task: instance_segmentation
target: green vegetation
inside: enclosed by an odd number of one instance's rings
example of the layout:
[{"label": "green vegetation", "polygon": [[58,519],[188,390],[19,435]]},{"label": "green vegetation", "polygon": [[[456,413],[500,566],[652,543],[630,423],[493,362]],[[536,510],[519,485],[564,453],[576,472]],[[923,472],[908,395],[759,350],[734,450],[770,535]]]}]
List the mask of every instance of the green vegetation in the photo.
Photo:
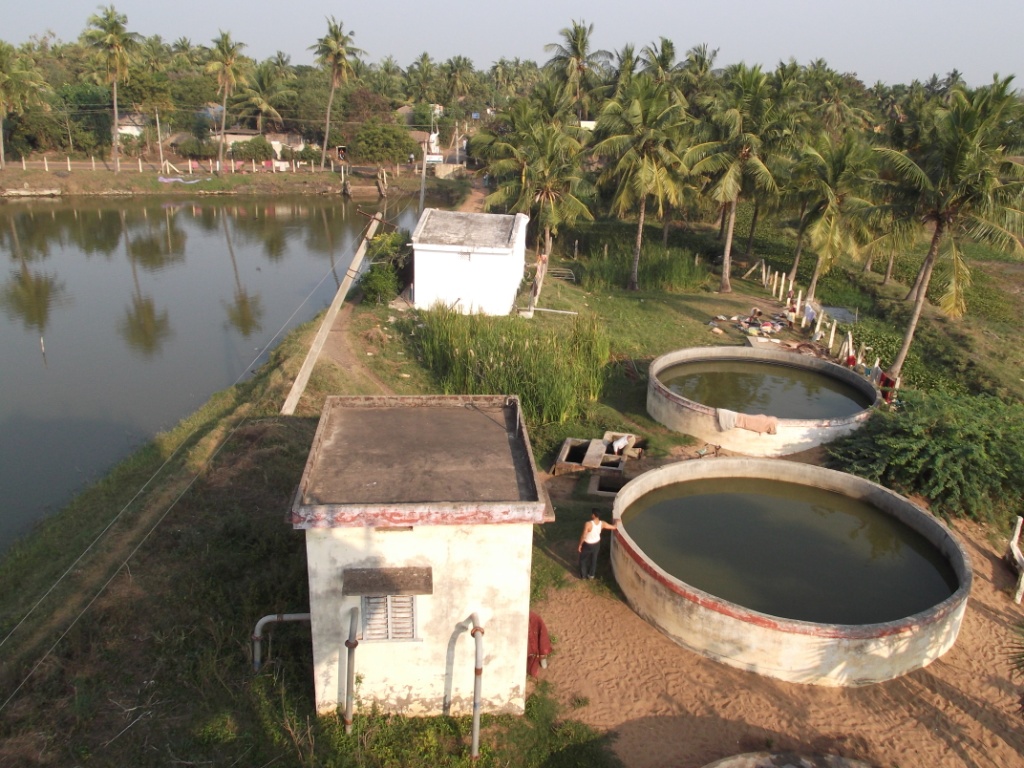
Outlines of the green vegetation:
[{"label": "green vegetation", "polygon": [[1018,479],[1021,461],[1024,456],[1024,403],[1007,404],[992,396],[962,397],[934,391],[926,395],[913,392],[904,393],[900,408],[894,413],[881,411],[854,433],[831,444],[829,450],[832,465],[905,493],[918,494],[928,499],[933,510],[942,515],[968,517],[1004,526],[1018,514],[1024,495]]},{"label": "green vegetation", "polygon": [[580,415],[589,404],[599,398],[604,384],[604,368],[609,356],[609,343],[602,327],[593,316],[577,318],[564,333],[556,333],[523,323],[516,318],[489,317],[480,315],[464,315],[455,310],[439,306],[421,315],[420,322],[407,329],[425,366],[433,372],[442,392],[460,394],[513,393],[519,395],[527,418],[532,422],[564,422]]}]

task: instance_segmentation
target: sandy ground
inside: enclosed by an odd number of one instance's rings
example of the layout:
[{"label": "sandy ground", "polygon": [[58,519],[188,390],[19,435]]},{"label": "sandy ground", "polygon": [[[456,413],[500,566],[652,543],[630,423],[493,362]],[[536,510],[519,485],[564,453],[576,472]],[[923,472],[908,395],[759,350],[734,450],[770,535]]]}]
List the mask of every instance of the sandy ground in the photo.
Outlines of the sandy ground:
[{"label": "sandy ground", "polygon": [[[615,736],[614,749],[628,768],[696,768],[733,754],[764,751],[840,755],[884,768],[1024,767],[1024,719],[1021,712],[1021,683],[1012,678],[1007,653],[1013,641],[1012,625],[1024,621],[1020,607],[1011,602],[1013,576],[1001,558],[1003,544],[977,524],[962,522],[954,525],[970,556],[975,576],[973,590],[958,640],[952,650],[933,664],[896,680],[862,688],[835,689],[789,684],[733,669],[681,648],[634,613],[616,592],[606,560],[595,582],[581,582],[575,578],[576,538],[554,543],[552,554],[565,565],[571,583],[536,606],[555,641],[555,654],[541,678],[550,681],[567,714]],[[339,332],[323,353],[346,368],[363,367]],[[477,186],[461,210],[481,210],[483,191]],[[548,484],[555,503],[568,486],[553,478]],[[340,333],[350,313],[342,312],[335,327]],[[815,463],[818,453],[798,458]]]}]

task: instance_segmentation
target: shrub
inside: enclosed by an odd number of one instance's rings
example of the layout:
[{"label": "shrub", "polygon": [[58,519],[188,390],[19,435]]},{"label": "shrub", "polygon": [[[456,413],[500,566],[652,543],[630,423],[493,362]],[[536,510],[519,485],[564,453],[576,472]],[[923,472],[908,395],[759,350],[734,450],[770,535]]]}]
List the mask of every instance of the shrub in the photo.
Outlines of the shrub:
[{"label": "shrub", "polygon": [[381,163],[393,163],[406,162],[410,154],[416,155],[419,151],[418,145],[411,137],[407,129],[393,124],[383,123],[375,119],[363,124],[354,137],[351,149],[352,156],[362,162]]},{"label": "shrub", "polygon": [[1024,500],[1024,494],[1016,478],[1024,459],[1024,404],[1004,402],[993,396],[957,396],[936,392],[927,395],[907,390],[897,412],[878,412],[856,432],[831,444],[829,448],[829,465],[883,484],[904,493],[919,494],[929,500],[934,511],[942,515],[964,516],[986,521],[1008,522]]},{"label": "shrub", "polygon": [[365,298],[378,304],[388,303],[397,297],[399,293],[399,281],[396,268],[391,263],[378,263],[372,265],[362,277],[360,282],[360,286]]},{"label": "shrub", "polygon": [[218,148],[215,142],[201,141],[195,138],[189,138],[178,145],[177,151],[179,155],[186,159],[207,160],[211,159],[217,156],[218,152]]},{"label": "shrub", "polygon": [[258,136],[244,142],[235,142],[231,144],[231,155],[234,160],[251,161],[261,162],[275,158],[276,154],[271,144],[262,136]]}]

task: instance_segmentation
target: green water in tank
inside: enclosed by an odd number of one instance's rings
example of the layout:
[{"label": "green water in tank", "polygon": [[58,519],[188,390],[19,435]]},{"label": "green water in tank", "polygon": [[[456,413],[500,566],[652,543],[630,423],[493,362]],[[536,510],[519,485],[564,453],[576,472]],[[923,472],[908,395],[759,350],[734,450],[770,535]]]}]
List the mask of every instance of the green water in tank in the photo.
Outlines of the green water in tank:
[{"label": "green water in tank", "polygon": [[958,580],[949,561],[923,536],[871,504],[820,488],[764,479],[731,478],[687,481],[666,486],[638,498],[622,515],[622,525],[646,556],[680,581],[730,602],[777,617],[814,622],[855,625],[899,620],[933,607],[958,589]]}]

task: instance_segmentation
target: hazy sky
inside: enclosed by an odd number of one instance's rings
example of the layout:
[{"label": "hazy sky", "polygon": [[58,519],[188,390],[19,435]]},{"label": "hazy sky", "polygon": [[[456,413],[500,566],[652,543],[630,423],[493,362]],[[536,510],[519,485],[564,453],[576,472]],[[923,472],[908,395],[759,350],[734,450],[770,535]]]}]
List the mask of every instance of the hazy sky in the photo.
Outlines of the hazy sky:
[{"label": "hazy sky", "polygon": [[[830,0],[730,0],[724,2],[595,0],[586,3],[537,0],[497,3],[463,0],[432,2],[380,0],[335,5],[310,1],[230,3],[199,0],[119,0],[113,5],[128,17],[128,28],[145,36],[160,34],[168,43],[185,36],[195,44],[208,44],[222,29],[247,46],[243,53],[262,60],[280,50],[291,55],[293,64],[313,63],[308,49],[325,30],[325,16],[334,15],[354,37],[355,44],[366,52],[365,60],[373,63],[390,54],[405,68],[424,50],[439,62],[458,54],[470,57],[478,69],[486,69],[500,57],[547,61],[543,45],[560,40],[559,31],[575,19],[594,24],[593,47],[615,50],[630,42],[639,49],[664,35],[674,42],[680,59],[687,49],[702,42],[719,49],[719,66],[742,61],[771,68],[780,60],[795,58],[801,65],[821,57],[840,72],[854,72],[865,82],[905,83],[958,69],[970,85],[986,84],[994,74],[1020,74],[1023,69],[1024,0],[860,0],[840,4]],[[93,0],[46,0],[17,5],[17,12],[5,12],[0,38],[16,45],[50,30],[65,42],[75,40],[100,5]]]}]

